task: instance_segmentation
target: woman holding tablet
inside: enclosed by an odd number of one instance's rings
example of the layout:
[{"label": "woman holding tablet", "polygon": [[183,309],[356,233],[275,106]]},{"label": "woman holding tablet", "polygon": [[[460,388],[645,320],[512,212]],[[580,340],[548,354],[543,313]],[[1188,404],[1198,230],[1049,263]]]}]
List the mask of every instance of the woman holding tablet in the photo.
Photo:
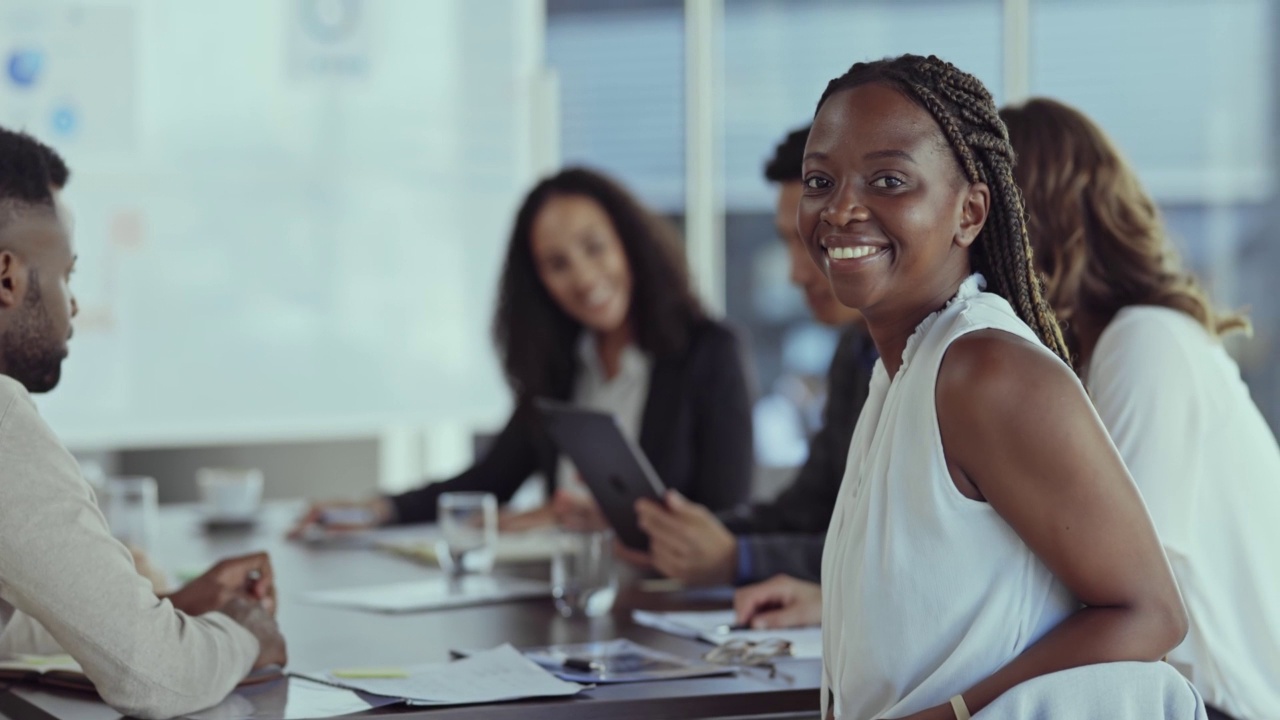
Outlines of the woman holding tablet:
[{"label": "woman holding tablet", "polygon": [[850,458],[822,556],[823,712],[843,720],[1049,717],[1071,720],[1097,718],[1204,717],[1192,686],[1160,660],[1186,633],[1186,616],[1174,579],[1137,489],[1067,361],[1067,347],[1040,291],[1012,170],[1013,154],[989,93],[978,79],[935,57],[906,56],[854,66],[829,84],[820,101],[806,150],[798,229],[841,303],[861,311],[881,356],[851,444]]},{"label": "woman holding tablet", "polygon": [[1280,714],[1280,481],[1280,449],[1219,337],[1248,327],[1243,316],[1217,313],[1194,277],[1183,269],[1166,234],[1156,205],[1105,133],[1080,111],[1049,99],[1037,99],[1000,111],[1018,159],[1013,173],[1027,201],[1032,243],[1046,281],[1046,297],[1064,323],[1064,334],[1078,371],[1103,421],[1145,499],[1187,605],[1191,625],[1187,638],[1168,659],[1194,683],[1210,707],[1210,716],[1256,720]]},{"label": "woman holding tablet", "polygon": [[[294,532],[319,524],[345,527],[433,521],[439,494],[456,491],[487,491],[506,502],[530,475],[540,473],[554,490],[577,489],[567,495],[584,497],[572,466],[559,455],[542,425],[533,400],[544,397],[616,414],[624,433],[640,445],[664,485],[714,509],[726,509],[746,499],[752,474],[752,435],[748,375],[738,339],[729,327],[708,317],[693,293],[676,232],[611,179],[589,169],[567,169],[537,184],[518,211],[502,274],[494,332],[505,373],[515,396],[515,411],[486,454],[461,475],[399,495],[355,502],[323,502],[312,505]],[[550,506],[505,520],[504,527],[518,529],[553,523],[556,514]],[[580,506],[590,501],[566,501],[560,492],[556,505]]]}]

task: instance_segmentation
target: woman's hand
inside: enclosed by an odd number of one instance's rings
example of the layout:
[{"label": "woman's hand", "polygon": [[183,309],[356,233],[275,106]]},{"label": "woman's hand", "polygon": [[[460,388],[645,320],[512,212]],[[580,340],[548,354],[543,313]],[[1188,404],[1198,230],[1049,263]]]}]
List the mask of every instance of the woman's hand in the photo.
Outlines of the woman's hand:
[{"label": "woman's hand", "polygon": [[954,712],[949,703],[948,704],[931,707],[913,714],[892,720],[957,720]]},{"label": "woman's hand", "polygon": [[322,530],[328,532],[349,532],[369,529],[387,524],[393,519],[395,512],[390,500],[381,496],[362,500],[319,501],[311,504],[288,533],[289,539],[298,539],[314,530]]},{"label": "woman's hand", "polygon": [[821,625],[822,607],[821,588],[818,584],[783,575],[778,575],[766,581],[739,589],[734,596],[734,607],[737,623],[756,629],[775,629]]},{"label": "woman's hand", "polygon": [[514,512],[505,509],[499,512],[498,527],[500,532],[509,533],[523,532],[555,525],[555,516],[551,505],[547,504],[534,509],[526,511]]}]

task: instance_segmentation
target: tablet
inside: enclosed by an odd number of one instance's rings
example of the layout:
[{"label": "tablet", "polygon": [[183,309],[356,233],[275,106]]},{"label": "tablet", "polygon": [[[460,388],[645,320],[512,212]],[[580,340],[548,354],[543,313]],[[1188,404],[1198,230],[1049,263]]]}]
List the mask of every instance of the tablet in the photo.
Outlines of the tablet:
[{"label": "tablet", "polygon": [[560,450],[569,456],[620,540],[630,548],[648,551],[649,538],[638,526],[633,504],[640,498],[648,498],[661,503],[665,488],[640,448],[624,435],[614,414],[541,399],[535,402],[549,434]]}]

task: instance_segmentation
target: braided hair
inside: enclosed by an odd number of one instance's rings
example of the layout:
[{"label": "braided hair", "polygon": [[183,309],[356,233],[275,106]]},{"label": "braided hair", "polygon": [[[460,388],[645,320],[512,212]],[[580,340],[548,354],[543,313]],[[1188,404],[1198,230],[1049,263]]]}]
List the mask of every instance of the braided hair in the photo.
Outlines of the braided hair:
[{"label": "braided hair", "polygon": [[991,94],[977,78],[934,56],[905,55],[877,61],[854,64],[845,74],[831,81],[819,100],[818,110],[833,94],[873,82],[893,87],[929,112],[942,131],[969,183],[984,183],[991,189],[992,209],[970,252],[971,267],[985,277],[991,291],[1005,298],[1049,349],[1070,364],[1069,352],[1058,321],[1044,297],[1041,279],[1037,271],[1027,229],[1027,220],[1022,197],[1013,175],[1015,155]]}]

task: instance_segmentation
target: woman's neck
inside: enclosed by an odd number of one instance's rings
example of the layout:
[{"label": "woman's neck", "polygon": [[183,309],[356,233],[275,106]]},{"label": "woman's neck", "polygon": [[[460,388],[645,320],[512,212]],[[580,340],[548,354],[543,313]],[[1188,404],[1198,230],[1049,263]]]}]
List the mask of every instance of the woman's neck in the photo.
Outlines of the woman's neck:
[{"label": "woman's neck", "polygon": [[596,349],[606,380],[611,380],[620,372],[621,357],[624,350],[632,341],[632,332],[629,323],[625,323],[620,327],[605,333],[594,332]]},{"label": "woman's neck", "polygon": [[951,299],[955,297],[961,285],[968,276],[966,275],[931,294],[922,301],[912,301],[912,311],[885,313],[866,313],[867,328],[875,344],[885,368],[891,379],[896,376],[902,365],[905,348],[910,337],[927,317],[944,308]]}]

